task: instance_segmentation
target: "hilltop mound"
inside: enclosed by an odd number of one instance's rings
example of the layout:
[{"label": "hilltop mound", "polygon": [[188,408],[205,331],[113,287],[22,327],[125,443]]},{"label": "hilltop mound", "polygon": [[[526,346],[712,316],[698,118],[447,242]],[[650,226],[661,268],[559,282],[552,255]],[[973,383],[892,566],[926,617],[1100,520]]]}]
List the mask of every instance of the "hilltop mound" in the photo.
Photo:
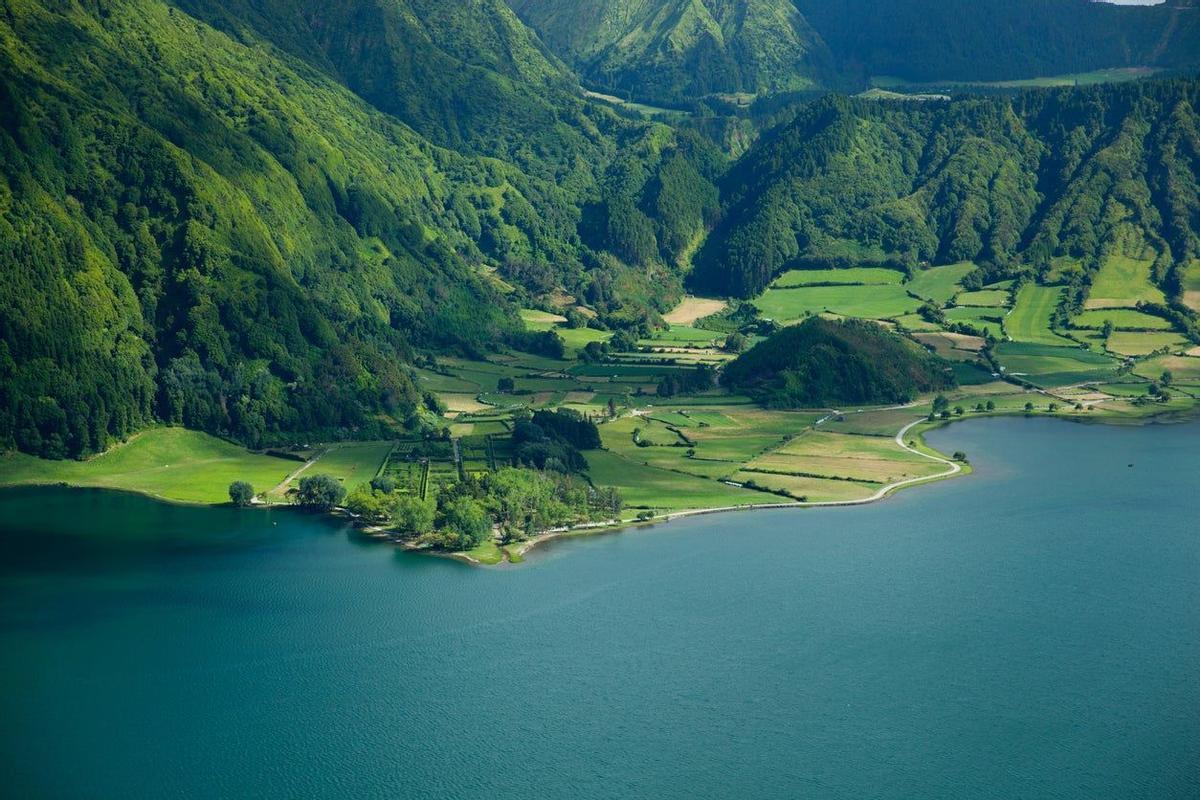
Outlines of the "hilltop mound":
[{"label": "hilltop mound", "polygon": [[844,404],[878,404],[907,402],[920,393],[953,387],[954,379],[946,362],[874,323],[852,320],[835,321],[813,316],[801,324],[783,329],[732,362],[724,370],[723,381],[728,387],[749,393],[765,405],[775,408],[796,408]]}]

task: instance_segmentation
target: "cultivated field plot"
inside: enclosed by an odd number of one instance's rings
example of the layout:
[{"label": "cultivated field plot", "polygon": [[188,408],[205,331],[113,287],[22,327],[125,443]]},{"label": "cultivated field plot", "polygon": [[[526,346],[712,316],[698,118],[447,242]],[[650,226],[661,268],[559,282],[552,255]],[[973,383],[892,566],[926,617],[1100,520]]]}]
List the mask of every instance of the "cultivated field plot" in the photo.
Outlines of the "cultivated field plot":
[{"label": "cultivated field plot", "polygon": [[1115,254],[1109,256],[1102,265],[1094,280],[1085,305],[1086,309],[1117,308],[1122,307],[1133,308],[1140,301],[1164,303],[1165,298],[1161,290],[1152,284],[1150,277],[1153,259],[1137,258]]},{"label": "cultivated field plot", "polygon": [[915,338],[923,344],[933,347],[939,356],[952,361],[974,361],[978,359],[979,350],[985,345],[984,338],[949,332],[919,332],[914,334]]},{"label": "cultivated field plot", "polygon": [[918,272],[906,286],[908,291],[920,297],[942,304],[954,297],[960,290],[959,282],[976,267],[971,262],[961,262],[956,264],[931,268]]},{"label": "cultivated field plot", "polygon": [[1098,330],[1102,328],[1106,322],[1111,321],[1114,327],[1119,330],[1169,330],[1171,326],[1170,322],[1160,317],[1130,309],[1116,308],[1098,310],[1085,310],[1071,319],[1071,324],[1077,328]]},{"label": "cultivated field plot", "polygon": [[924,477],[945,471],[945,465],[903,449],[890,437],[857,436],[817,430],[805,433],[782,446],[750,462],[745,469],[772,473],[888,484],[912,478]]},{"label": "cultivated field plot", "polygon": [[[996,338],[1002,338],[1004,331],[1003,321],[1009,309],[1001,307],[957,307],[944,310],[945,318],[952,322],[962,322],[970,325],[982,332],[986,331]],[[907,327],[916,330],[913,326],[908,326],[906,322]],[[937,326],[929,326],[937,330]]]},{"label": "cultivated field plot", "polygon": [[996,356],[1008,375],[1018,377],[1040,386],[1060,386],[1110,378],[1114,375],[1117,364],[1111,357],[1078,347],[1066,347],[1010,342],[1004,342],[995,346]]},{"label": "cultivated field plot", "polygon": [[901,284],[905,277],[903,273],[892,269],[868,267],[856,267],[858,268],[835,269],[791,270],[784,273],[771,284],[772,288],[791,288],[815,285],[853,285],[857,284],[872,285]]},{"label": "cultivated field plot", "polygon": [[790,289],[770,289],[755,302],[764,317],[786,324],[797,322],[807,314],[827,313],[871,319],[886,319],[914,312],[920,305],[920,301],[908,295],[904,287],[897,285],[863,285],[859,286],[820,286]]},{"label": "cultivated field plot", "polygon": [[910,408],[869,410],[859,413],[849,413],[831,419],[820,425],[820,430],[840,434],[849,434],[892,438],[906,424],[924,417],[928,412],[928,406],[914,406]]},{"label": "cultivated field plot", "polygon": [[689,325],[705,317],[717,314],[724,310],[727,304],[725,300],[702,298],[687,295],[674,309],[662,317],[670,326],[683,325]]},{"label": "cultivated field plot", "polygon": [[1181,268],[1182,274],[1181,284],[1183,291],[1182,299],[1184,304],[1196,311],[1200,311],[1200,259],[1193,259],[1185,266]]},{"label": "cultivated field plot", "polygon": [[1153,381],[1158,381],[1165,370],[1171,372],[1172,384],[1200,384],[1200,357],[1196,357],[1180,355],[1169,355],[1157,357],[1140,362],[1133,370],[1134,374]]},{"label": "cultivated field plot", "polygon": [[653,509],[663,511],[744,505],[771,501],[770,495],[731,486],[719,481],[670,471],[638,463],[610,451],[588,451],[585,455],[589,464],[589,476],[595,485],[619,487],[628,508],[636,509]]},{"label": "cultivated field plot", "polygon": [[731,480],[740,483],[764,488],[772,492],[783,493],[800,502],[843,502],[863,500],[875,494],[883,485],[874,483],[825,479],[805,476],[774,474],[752,471],[741,471],[732,476]]},{"label": "cultivated field plot", "polygon": [[1107,339],[1106,346],[1109,351],[1124,356],[1142,356],[1150,354],[1165,348],[1171,351],[1179,351],[1185,347],[1187,340],[1179,334],[1167,332],[1140,332],[1116,331]]},{"label": "cultivated field plot", "polygon": [[311,466],[305,471],[304,475],[327,474],[341,481],[347,490],[353,489],[357,485],[368,482],[379,473],[394,444],[390,441],[376,441],[374,442],[343,442],[329,445]]},{"label": "cultivated field plot", "polygon": [[520,309],[519,314],[528,329],[533,330],[539,330],[543,331],[551,329],[558,325],[566,322],[566,317],[556,314],[540,310],[532,309]]},{"label": "cultivated field plot", "polygon": [[129,440],[85,461],[46,460],[14,452],[0,455],[0,485],[66,483],[70,485],[136,491],[177,502],[208,503],[229,502],[228,487],[235,480],[247,481],[259,492],[266,492],[281,482],[292,472],[302,466],[303,462],[251,453],[239,446],[197,431],[164,427],[144,430]]},{"label": "cultivated field plot", "polygon": [[1007,290],[993,289],[985,289],[976,291],[962,292],[953,298],[957,306],[994,307],[1006,307],[1010,300],[1010,294]]},{"label": "cultivated field plot", "polygon": [[1016,342],[1051,345],[1071,345],[1072,341],[1053,332],[1050,326],[1050,319],[1062,297],[1063,288],[1035,285],[1031,283],[1023,286],[1018,293],[1015,306],[1005,319],[1005,332]]}]

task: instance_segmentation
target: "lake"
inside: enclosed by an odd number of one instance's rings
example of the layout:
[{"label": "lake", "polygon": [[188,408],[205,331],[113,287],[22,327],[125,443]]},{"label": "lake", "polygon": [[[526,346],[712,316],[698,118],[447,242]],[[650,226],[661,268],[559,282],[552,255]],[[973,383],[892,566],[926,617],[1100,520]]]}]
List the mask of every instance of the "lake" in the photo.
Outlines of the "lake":
[{"label": "lake", "polygon": [[942,451],[965,450],[978,469],[973,476],[907,491],[869,507],[717,514],[645,530],[555,543],[519,567],[484,569],[403,552],[359,537],[343,525],[293,512],[177,507],[123,494],[57,489],[0,492],[0,766],[8,798],[320,797],[461,798],[1196,798],[1200,787],[1200,424],[1113,428],[1023,418],[955,424],[928,437]]}]

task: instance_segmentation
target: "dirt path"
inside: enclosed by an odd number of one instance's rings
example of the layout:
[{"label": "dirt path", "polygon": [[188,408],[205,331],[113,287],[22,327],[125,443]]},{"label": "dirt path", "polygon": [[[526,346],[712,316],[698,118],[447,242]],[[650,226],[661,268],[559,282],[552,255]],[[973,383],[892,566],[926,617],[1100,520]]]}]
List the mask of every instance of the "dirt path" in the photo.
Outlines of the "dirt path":
[{"label": "dirt path", "polygon": [[268,492],[267,494],[272,494],[283,495],[286,491],[288,485],[316,463],[321,458],[337,446],[335,445],[320,450],[310,459],[286,477],[283,481]]}]

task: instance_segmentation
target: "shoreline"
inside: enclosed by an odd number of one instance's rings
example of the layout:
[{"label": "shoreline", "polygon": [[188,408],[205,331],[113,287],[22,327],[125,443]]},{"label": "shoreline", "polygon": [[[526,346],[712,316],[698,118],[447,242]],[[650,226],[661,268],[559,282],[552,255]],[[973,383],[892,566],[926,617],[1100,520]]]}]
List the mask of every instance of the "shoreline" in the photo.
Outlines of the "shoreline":
[{"label": "shoreline", "polygon": [[[926,444],[923,438],[926,432],[962,422],[985,419],[1040,418],[1079,423],[1124,426],[1185,424],[1200,419],[1200,408],[1176,412],[1167,412],[1132,418],[1103,415],[1085,417],[1011,410],[989,412],[984,415],[969,414],[930,421],[925,416],[905,424],[892,438],[901,448],[924,458],[946,465],[948,469],[937,474],[906,479],[882,487],[869,497],[846,500],[814,501],[780,501],[676,510],[646,518],[587,523],[543,532],[521,542],[497,546],[502,556],[496,564],[482,561],[463,551],[449,552],[416,546],[393,535],[387,528],[374,524],[365,524],[341,508],[318,516],[349,525],[359,534],[413,553],[454,560],[477,567],[506,567],[520,563],[529,553],[549,543],[569,538],[614,533],[668,523],[693,517],[748,511],[849,507],[865,505],[881,501],[902,490],[971,474],[973,469],[969,462],[957,462]],[[233,503],[207,503],[169,498],[145,490],[97,485],[73,484],[66,481],[4,483],[0,489],[41,488],[61,488],[113,492],[142,496],[158,502],[185,507],[231,508]],[[302,510],[288,502],[257,502],[242,510]],[[925,426],[910,439],[906,435],[920,426]],[[834,411],[817,424],[839,413]]]}]

